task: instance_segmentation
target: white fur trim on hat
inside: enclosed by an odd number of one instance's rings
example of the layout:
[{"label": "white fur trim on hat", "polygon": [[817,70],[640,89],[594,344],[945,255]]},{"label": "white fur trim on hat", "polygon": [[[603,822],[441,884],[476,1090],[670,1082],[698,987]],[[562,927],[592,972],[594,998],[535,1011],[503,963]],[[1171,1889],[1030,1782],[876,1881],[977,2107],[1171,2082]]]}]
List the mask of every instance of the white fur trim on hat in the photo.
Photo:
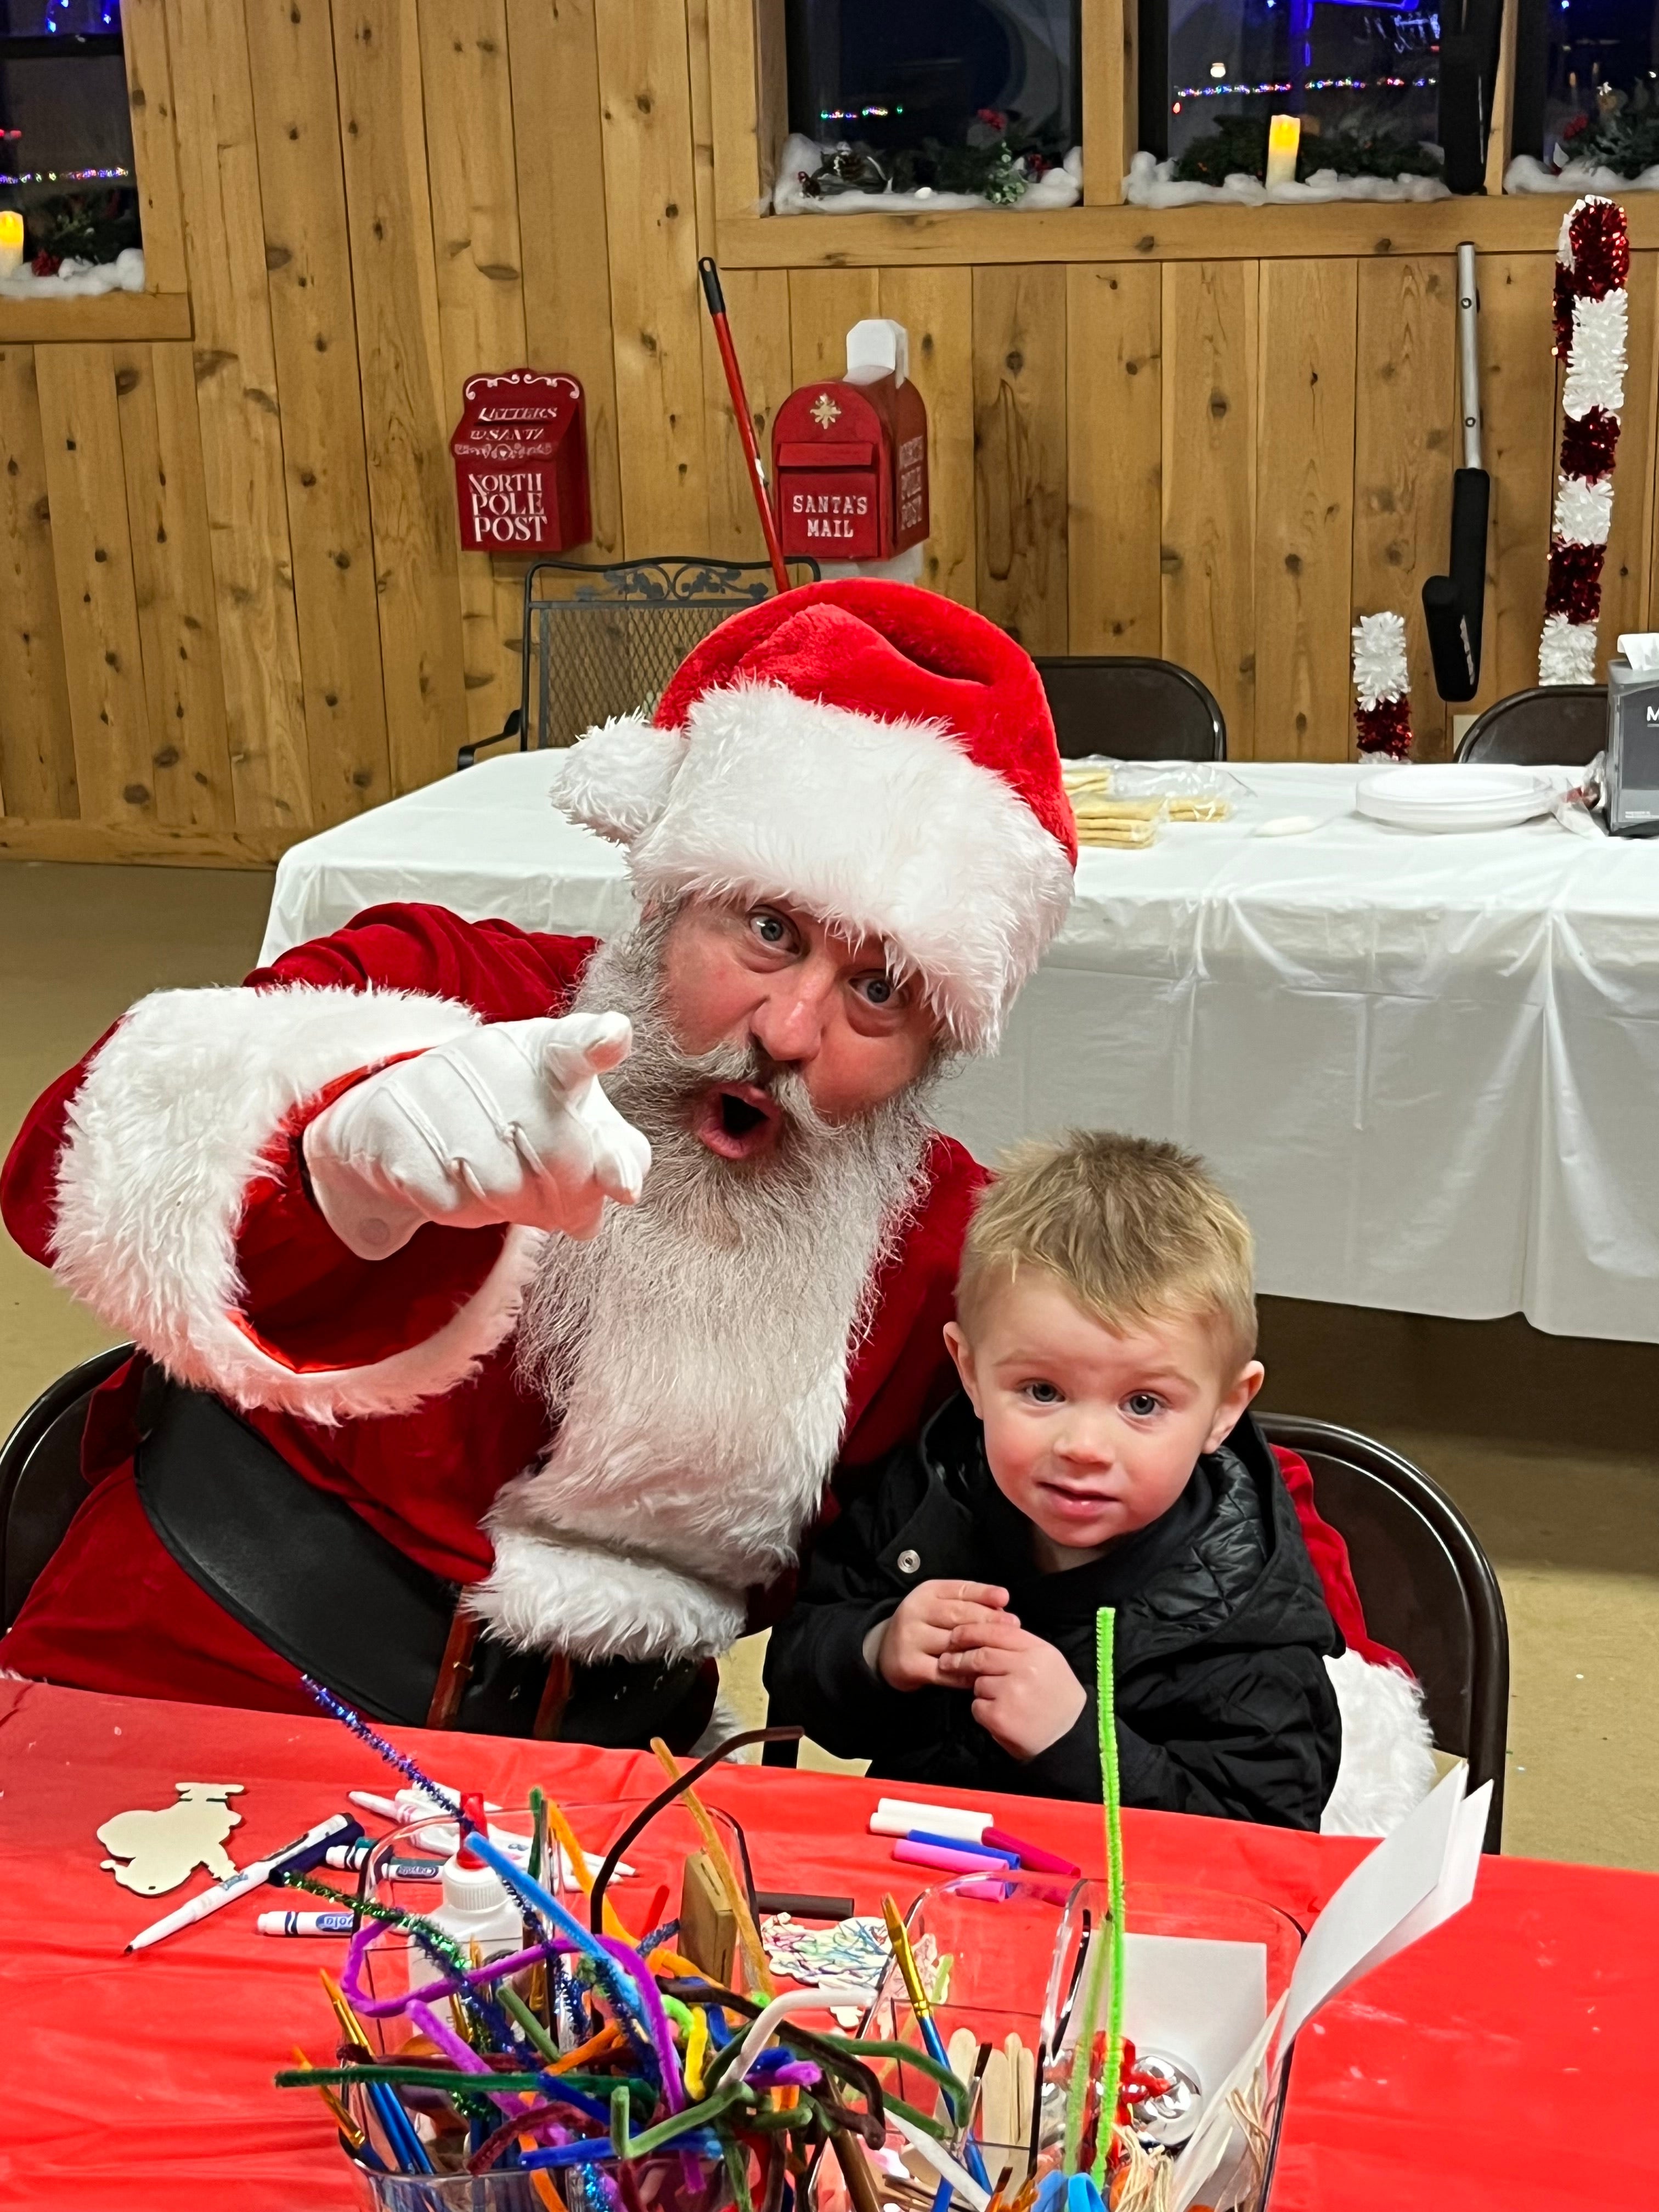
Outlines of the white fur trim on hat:
[{"label": "white fur trim on hat", "polygon": [[556,1541],[501,1526],[495,1515],[489,1524],[495,1553],[490,1576],[465,1591],[465,1604],[499,1638],[525,1649],[564,1652],[580,1664],[619,1658],[635,1661],[704,1657],[722,1653],[743,1631],[746,1612],[742,1597],[651,1559],[593,1543]]},{"label": "white fur trim on hat", "polygon": [[402,1412],[459,1383],[508,1333],[543,1239],[538,1231],[511,1230],[487,1279],[441,1328],[422,1342],[365,1365],[300,1373],[260,1346],[238,1322],[243,1293],[235,1242],[249,1185],[263,1172],[262,1158],[289,1113],[343,1074],[452,1040],[477,1025],[477,1017],[459,1003],[408,993],[298,986],[269,992],[237,988],[159,992],[138,1003],[95,1056],[68,1111],[68,1138],[58,1160],[53,1273],[110,1328],[131,1337],[181,1382],[216,1391],[240,1406],[278,1407],[319,1423]]},{"label": "white fur trim on hat", "polygon": [[1390,1667],[1368,1662],[1352,1650],[1325,1662],[1337,1696],[1342,1729],[1341,1757],[1337,1781],[1321,1820],[1322,1834],[1389,1835],[1425,1796],[1437,1781],[1431,1734],[1419,1686],[1410,1677]]},{"label": "white fur trim on hat", "polygon": [[563,753],[556,768],[550,787],[553,805],[574,820],[614,842],[631,845],[660,814],[684,755],[684,742],[677,732],[657,729],[642,715],[613,718],[592,730]]},{"label": "white fur trim on hat", "polygon": [[[1073,889],[1070,857],[1015,791],[934,723],[887,720],[802,698],[780,686],[749,683],[708,692],[692,707],[678,766],[647,827],[634,830],[645,793],[616,722],[580,742],[559,779],[556,804],[630,846],[630,867],[641,896],[772,896],[795,903],[849,932],[881,939],[901,969],[915,974],[955,1043],[969,1052],[994,1049],[1006,1010],[1065,918]],[[621,793],[612,799],[605,780],[616,766]]]}]

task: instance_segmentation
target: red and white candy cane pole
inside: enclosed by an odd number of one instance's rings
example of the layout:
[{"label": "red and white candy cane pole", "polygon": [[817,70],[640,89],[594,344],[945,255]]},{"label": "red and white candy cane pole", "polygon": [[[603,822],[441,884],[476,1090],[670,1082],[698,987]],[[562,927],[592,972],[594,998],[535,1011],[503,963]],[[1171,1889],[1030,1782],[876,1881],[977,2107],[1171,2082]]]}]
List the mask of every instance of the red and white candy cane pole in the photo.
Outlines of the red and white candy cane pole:
[{"label": "red and white candy cane pole", "polygon": [[1540,686],[1594,683],[1602,576],[1613,508],[1614,463],[1625,400],[1630,252],[1625,211],[1613,200],[1591,195],[1577,201],[1563,222],[1558,249],[1554,306],[1555,354],[1565,362],[1563,423],[1539,662]]},{"label": "red and white candy cane pole", "polygon": [[791,587],[728,323],[717,264],[712,257],[703,257],[697,264],[706,300],[725,372],[738,430],[747,462],[776,588],[781,593]]}]

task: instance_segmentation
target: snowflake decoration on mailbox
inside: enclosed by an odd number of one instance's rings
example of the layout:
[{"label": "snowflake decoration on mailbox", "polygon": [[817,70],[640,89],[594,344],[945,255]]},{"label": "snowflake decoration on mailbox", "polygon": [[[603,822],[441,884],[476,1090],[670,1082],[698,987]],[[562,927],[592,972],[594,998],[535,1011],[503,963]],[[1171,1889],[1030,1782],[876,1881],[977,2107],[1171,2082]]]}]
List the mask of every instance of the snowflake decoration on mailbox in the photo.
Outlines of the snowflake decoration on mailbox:
[{"label": "snowflake decoration on mailbox", "polygon": [[465,383],[464,416],[452,438],[462,549],[470,551],[556,554],[591,538],[583,392],[574,377],[524,369],[476,375]]}]

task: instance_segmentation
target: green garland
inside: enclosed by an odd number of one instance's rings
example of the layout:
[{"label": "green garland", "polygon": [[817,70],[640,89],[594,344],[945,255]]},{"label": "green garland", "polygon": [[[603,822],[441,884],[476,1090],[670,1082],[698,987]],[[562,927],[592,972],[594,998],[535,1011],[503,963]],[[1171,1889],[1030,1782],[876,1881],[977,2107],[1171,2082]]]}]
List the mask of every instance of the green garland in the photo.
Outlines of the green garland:
[{"label": "green garland", "polygon": [[995,205],[1017,205],[1037,175],[1060,163],[1064,149],[1059,130],[1052,125],[1035,131],[1018,121],[987,109],[968,126],[963,142],[951,145],[932,137],[889,156],[859,141],[826,152],[817,170],[805,180],[805,189],[811,198],[832,198],[850,191],[913,192],[918,190],[975,195]]},{"label": "green garland", "polygon": [[[1443,163],[1409,132],[1377,117],[1358,113],[1329,133],[1303,136],[1297,155],[1296,178],[1304,183],[1316,170],[1332,170],[1340,176],[1441,175]],[[1265,181],[1269,119],[1263,116],[1228,115],[1218,118],[1212,133],[1191,143],[1173,165],[1176,179],[1220,187],[1230,174],[1243,173]]]},{"label": "green garland", "polygon": [[1573,118],[1557,136],[1560,154],[1566,159],[1609,169],[1630,180],[1659,162],[1659,106],[1645,84],[1638,82],[1629,94],[1611,93],[1594,117]]}]

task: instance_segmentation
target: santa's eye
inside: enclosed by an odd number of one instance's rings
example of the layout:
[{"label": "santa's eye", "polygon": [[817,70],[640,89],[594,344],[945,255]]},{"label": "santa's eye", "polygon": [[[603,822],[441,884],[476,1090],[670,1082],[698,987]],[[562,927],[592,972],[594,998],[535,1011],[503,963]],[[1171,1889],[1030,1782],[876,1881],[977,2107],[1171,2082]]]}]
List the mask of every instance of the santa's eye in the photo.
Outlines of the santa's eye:
[{"label": "santa's eye", "polygon": [[770,948],[784,949],[792,942],[793,932],[789,924],[782,916],[769,909],[756,909],[749,915],[748,921],[751,933],[764,945]]},{"label": "santa's eye", "polygon": [[896,995],[896,988],[891,978],[883,973],[862,978],[855,988],[872,1006],[884,1007],[893,1003]]}]

